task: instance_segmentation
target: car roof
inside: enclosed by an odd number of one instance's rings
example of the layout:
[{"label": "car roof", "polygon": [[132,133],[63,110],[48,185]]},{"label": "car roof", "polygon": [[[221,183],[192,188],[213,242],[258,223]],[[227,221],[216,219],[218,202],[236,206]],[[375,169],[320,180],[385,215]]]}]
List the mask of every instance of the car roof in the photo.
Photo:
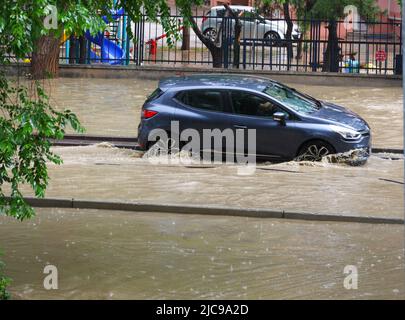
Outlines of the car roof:
[{"label": "car roof", "polygon": [[270,79],[252,76],[244,75],[206,74],[196,74],[194,75],[171,77],[163,79],[159,82],[159,88],[163,91],[175,88],[176,90],[198,88],[211,88],[215,87],[220,88],[235,88],[248,89],[261,92],[271,84],[277,83]]},{"label": "car roof", "polygon": [[[232,10],[249,11],[254,11],[255,9],[254,7],[238,5],[231,5],[229,6]],[[211,10],[216,10],[214,11],[225,9],[225,7],[223,6],[214,6],[216,7],[212,7]]]}]

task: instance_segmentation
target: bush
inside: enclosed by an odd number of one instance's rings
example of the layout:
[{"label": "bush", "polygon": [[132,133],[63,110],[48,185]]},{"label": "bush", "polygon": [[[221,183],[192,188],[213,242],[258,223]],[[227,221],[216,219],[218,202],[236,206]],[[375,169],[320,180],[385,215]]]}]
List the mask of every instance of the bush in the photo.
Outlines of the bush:
[{"label": "bush", "polygon": [[7,288],[11,282],[11,279],[8,278],[3,275],[2,273],[4,266],[4,264],[1,260],[0,262],[0,300],[6,300],[10,299],[10,295],[8,291],[7,292]]}]

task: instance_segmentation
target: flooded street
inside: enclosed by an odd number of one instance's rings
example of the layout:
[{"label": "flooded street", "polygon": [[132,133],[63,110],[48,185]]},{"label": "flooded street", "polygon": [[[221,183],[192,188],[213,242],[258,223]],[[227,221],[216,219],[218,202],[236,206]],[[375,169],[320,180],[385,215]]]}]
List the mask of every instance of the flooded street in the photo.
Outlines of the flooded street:
[{"label": "flooded street", "polygon": [[[10,289],[15,298],[34,299],[42,298],[51,299],[317,299],[404,299],[403,226],[336,223],[315,223],[269,219],[253,219],[233,217],[211,217],[168,214],[110,212],[106,211],[62,209],[40,209],[36,219],[20,223],[8,218],[0,217],[0,243],[5,252],[6,273],[15,280]],[[59,274],[59,289],[48,291],[43,288],[43,268],[48,263],[57,266]],[[346,265],[358,266],[358,290],[348,290],[343,287],[345,275],[343,271]]]},{"label": "flooded street", "polygon": [[64,158],[64,164],[60,166],[50,165],[51,181],[47,191],[48,197],[102,200],[138,201],[156,203],[226,206],[245,208],[263,208],[279,210],[328,214],[367,215],[403,218],[403,160],[389,160],[389,155],[372,156],[366,166],[354,167],[342,164],[318,163],[300,163],[294,162],[270,165],[260,164],[252,175],[238,176],[238,166],[231,164],[218,164],[205,166],[198,163],[183,164],[175,159],[168,163],[156,164],[147,158],[139,158],[142,154],[136,151],[114,148],[105,144],[84,147],[58,147],[53,150]]},{"label": "flooded street", "polygon": [[[158,81],[129,79],[77,79],[61,78],[47,82],[47,87],[54,105],[61,109],[67,108],[77,113],[88,134],[115,136],[136,136],[138,124],[140,120],[140,109],[147,96],[157,87]],[[349,108],[363,117],[371,127],[373,138],[374,147],[395,148],[402,148],[403,144],[402,137],[402,88],[360,88],[296,85],[292,86],[319,99],[342,105]]]},{"label": "flooded street", "polygon": [[[9,289],[15,299],[323,299],[405,299],[404,225],[396,225],[268,219],[216,216],[90,210],[86,209],[37,209],[37,216],[30,221],[20,222],[0,215],[0,248],[4,252],[5,274],[14,280]],[[50,182],[46,194],[47,198],[105,201],[112,201],[259,209],[328,215],[403,219],[404,205],[404,158],[397,154],[373,154],[365,166],[355,167],[340,163],[318,162],[258,163],[252,174],[240,174],[242,166],[224,163],[202,164],[195,160],[181,157],[167,160],[163,157],[149,157],[139,151],[117,148],[107,142],[83,147],[52,147],[53,151],[64,159],[63,166],[49,165]],[[71,79],[61,78],[47,82],[52,104],[61,109],[70,109],[76,113],[89,134],[109,136],[136,136],[141,106],[145,99],[157,86],[157,81],[120,79]],[[365,118],[371,126],[374,147],[402,148],[402,88],[351,88],[302,85],[293,85],[297,89],[321,99],[346,106]],[[43,268],[48,264],[56,265],[59,273],[59,290],[48,291],[43,288]],[[359,289],[350,291],[344,288],[344,268],[349,265],[357,266],[359,274]],[[32,192],[26,185],[23,190],[25,196],[33,196]]]}]

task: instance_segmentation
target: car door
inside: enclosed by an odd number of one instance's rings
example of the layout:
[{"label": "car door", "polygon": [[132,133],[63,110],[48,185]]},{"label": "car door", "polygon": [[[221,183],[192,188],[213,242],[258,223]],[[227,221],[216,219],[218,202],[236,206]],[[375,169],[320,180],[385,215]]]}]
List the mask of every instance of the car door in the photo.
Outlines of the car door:
[{"label": "car door", "polygon": [[[249,91],[239,90],[229,90],[229,102],[232,106],[233,112],[229,118],[229,122],[235,131],[241,129],[245,131],[244,137],[245,151],[247,151],[248,135],[247,130],[252,129],[256,130],[256,154],[259,156],[264,156],[277,159],[289,159],[295,157],[301,139],[299,139],[299,131],[295,125],[297,118],[285,108],[274,101],[263,96]],[[282,112],[286,114],[287,118],[284,124],[274,120],[273,115],[277,112]]]},{"label": "car door", "polygon": [[187,129],[194,129],[199,133],[201,149],[203,147],[204,129],[213,130],[218,129],[222,132],[226,129],[230,128],[229,118],[231,110],[229,108],[228,100],[226,91],[217,89],[194,89],[190,90],[185,90],[177,93],[174,99],[177,106],[174,116],[174,120],[179,122],[180,133]]},{"label": "car door", "polygon": [[242,25],[242,33],[241,38],[244,39],[256,39],[256,33],[257,29],[256,16],[254,12],[248,11],[243,11],[243,12],[240,18]]},{"label": "car door", "polygon": [[263,39],[267,31],[268,31],[266,27],[266,20],[261,16],[257,14],[256,15],[256,27],[257,29],[256,34],[256,38],[259,39]]}]

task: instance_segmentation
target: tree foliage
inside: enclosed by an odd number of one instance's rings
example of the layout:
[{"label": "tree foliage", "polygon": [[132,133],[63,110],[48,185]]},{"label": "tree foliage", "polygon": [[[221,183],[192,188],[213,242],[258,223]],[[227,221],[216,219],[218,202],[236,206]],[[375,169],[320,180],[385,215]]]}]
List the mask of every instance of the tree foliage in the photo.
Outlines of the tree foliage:
[{"label": "tree foliage", "polygon": [[372,18],[380,11],[377,5],[375,0],[315,0],[314,4],[310,13],[313,16],[320,19],[331,20],[337,20],[345,18],[345,13],[344,9],[348,6],[354,6],[358,9],[358,13],[360,16]]},{"label": "tree foliage", "polygon": [[[101,30],[105,24],[98,13],[104,5],[113,1],[97,1],[93,0],[81,1],[76,1],[62,0],[57,1],[47,0],[10,0],[6,1],[2,1],[0,9],[0,50],[4,50],[0,54],[4,59],[5,55],[14,55],[17,59],[24,58],[35,50],[36,41],[42,36],[49,35],[52,31],[52,35],[57,38],[61,37],[64,31],[70,33],[83,32],[83,30],[90,30],[93,34]],[[44,19],[50,12],[50,6],[56,4],[57,9],[58,27],[56,30],[44,28]],[[0,61],[1,64],[5,61]]]},{"label": "tree foliage", "polygon": [[[0,71],[0,214],[6,214],[21,220],[31,217],[34,213],[33,209],[25,202],[21,190],[21,185],[28,184],[37,197],[44,197],[49,180],[47,169],[47,162],[59,164],[63,161],[51,151],[51,145],[48,139],[62,139],[67,127],[71,126],[76,132],[82,132],[83,130],[75,114],[68,110],[60,112],[56,110],[50,105],[48,97],[39,83],[28,80],[20,81],[22,79],[12,80],[6,77],[4,73]],[[42,19],[46,12],[49,1],[45,0],[27,1],[3,1],[1,5],[0,28],[0,64],[5,65],[10,62],[10,53],[19,58],[23,58],[34,50],[35,40],[48,32],[44,27]],[[77,23],[84,23],[79,17]]]},{"label": "tree foliage", "polygon": [[[33,83],[31,89],[18,82],[12,82],[0,73],[0,212],[13,216],[21,220],[33,216],[33,211],[24,201],[20,188],[20,184],[29,184],[37,197],[43,197],[49,179],[46,165],[47,161],[55,163],[61,163],[61,159],[50,151],[49,138],[62,139],[68,125],[72,126],[75,130],[81,132],[82,128],[75,114],[70,111],[58,112],[52,108],[44,91],[38,83]],[[170,16],[170,8],[165,0],[150,1],[146,0],[130,1],[98,0],[10,0],[0,2],[0,64],[4,65],[10,62],[10,56],[13,55],[18,61],[36,50],[36,42],[42,37],[47,36],[59,39],[63,33],[81,35],[88,30],[93,34],[103,30],[105,26],[102,16],[111,16],[112,11],[122,7],[133,21],[138,21],[145,13],[151,21],[159,21],[168,33],[170,38],[177,35],[178,22]],[[44,25],[44,17],[50,13],[50,5],[56,5],[58,22],[56,30],[47,30]],[[191,12],[193,4],[202,4],[201,0],[190,1],[177,0],[181,12],[186,18],[191,16]]]},{"label": "tree foliage", "polygon": [[[7,287],[10,285],[11,281],[12,280],[5,276],[3,274],[4,263],[0,260],[0,300],[7,300],[11,297],[8,291],[7,292]],[[2,255],[2,254],[0,251],[0,259]]]},{"label": "tree foliage", "polygon": [[[32,84],[32,89],[7,79],[3,74],[0,78],[0,109],[1,113],[0,120],[0,213],[6,214],[21,220],[31,217],[34,213],[33,209],[24,201],[20,188],[22,184],[29,184],[37,197],[44,197],[46,188],[49,180],[47,169],[47,162],[61,164],[61,158],[52,152],[49,139],[62,139],[68,125],[78,132],[82,132],[83,130],[75,114],[68,110],[61,112],[57,111],[50,105],[46,94],[38,82]],[[10,197],[6,197],[6,190],[9,190]]]}]

